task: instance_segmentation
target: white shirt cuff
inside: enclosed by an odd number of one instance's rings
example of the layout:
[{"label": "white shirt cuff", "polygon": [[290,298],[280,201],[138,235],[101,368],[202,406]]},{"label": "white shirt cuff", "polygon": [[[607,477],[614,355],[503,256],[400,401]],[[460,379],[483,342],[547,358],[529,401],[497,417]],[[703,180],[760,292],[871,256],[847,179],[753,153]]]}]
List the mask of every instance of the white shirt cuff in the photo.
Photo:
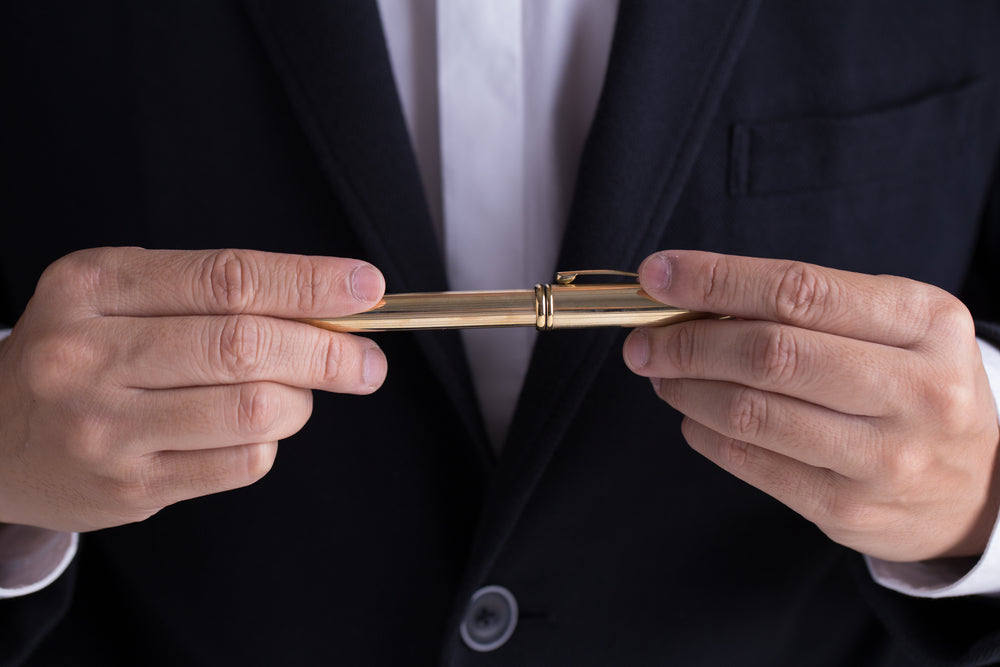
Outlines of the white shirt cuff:
[{"label": "white shirt cuff", "polygon": [[26,526],[5,525],[0,527],[0,599],[23,596],[44,589],[62,575],[74,558],[78,547],[79,535]]},{"label": "white shirt cuff", "polygon": [[[866,556],[866,560],[870,573],[876,582],[895,591],[916,597],[937,598],[971,595],[1000,595],[1000,520],[995,525],[983,555],[979,558],[949,559],[902,563],[885,561]],[[978,340],[983,362],[996,403],[1000,404],[1000,351],[982,340]]]}]

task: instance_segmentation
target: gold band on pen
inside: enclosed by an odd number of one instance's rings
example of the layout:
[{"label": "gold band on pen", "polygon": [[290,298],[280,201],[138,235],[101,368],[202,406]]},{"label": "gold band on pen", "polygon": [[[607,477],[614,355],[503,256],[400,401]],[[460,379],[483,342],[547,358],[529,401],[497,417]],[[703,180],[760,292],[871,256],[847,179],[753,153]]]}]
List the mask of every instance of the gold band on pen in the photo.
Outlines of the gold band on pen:
[{"label": "gold band on pen", "polygon": [[370,332],[379,331],[534,326],[539,330],[618,326],[622,327],[659,326],[707,316],[703,313],[668,306],[649,297],[637,283],[585,284],[573,283],[577,275],[620,275],[638,277],[635,273],[590,270],[558,273],[555,284],[541,284],[525,290],[416,293],[386,295],[371,311],[336,318],[304,319],[306,323],[339,332]]}]

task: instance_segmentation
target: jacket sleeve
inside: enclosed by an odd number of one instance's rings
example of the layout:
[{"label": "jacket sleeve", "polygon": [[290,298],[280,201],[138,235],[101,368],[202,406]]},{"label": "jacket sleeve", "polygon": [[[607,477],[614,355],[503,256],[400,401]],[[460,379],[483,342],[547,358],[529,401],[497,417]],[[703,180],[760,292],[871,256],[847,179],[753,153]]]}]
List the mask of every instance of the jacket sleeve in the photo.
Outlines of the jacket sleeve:
[{"label": "jacket sleeve", "polygon": [[[1000,665],[1000,598],[992,596],[970,596],[934,599],[912,597],[890,590],[873,581],[861,557],[857,561],[858,580],[864,595],[891,634],[899,640],[907,653],[931,665],[963,666]],[[977,336],[1000,348],[1000,154],[995,163],[992,187],[984,204],[983,223],[972,266],[961,296],[977,321]]]},{"label": "jacket sleeve", "polygon": [[48,587],[31,595],[0,600],[0,667],[12,667],[22,664],[64,615],[69,607],[75,582],[76,566],[72,563],[67,571]]}]

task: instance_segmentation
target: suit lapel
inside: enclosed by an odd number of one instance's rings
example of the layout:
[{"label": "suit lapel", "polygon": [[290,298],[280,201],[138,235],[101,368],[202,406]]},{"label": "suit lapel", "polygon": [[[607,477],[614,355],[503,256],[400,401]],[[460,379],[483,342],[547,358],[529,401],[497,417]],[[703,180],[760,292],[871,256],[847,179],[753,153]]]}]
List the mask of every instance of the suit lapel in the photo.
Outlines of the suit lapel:
[{"label": "suit lapel", "polygon": [[[392,76],[376,2],[352,2],[244,0],[248,10],[323,169],[371,259],[384,273],[389,291],[398,292],[446,290],[445,272]],[[466,360],[456,332],[417,332],[417,339],[485,462],[492,457],[482,424]]]},{"label": "suit lapel", "polygon": [[[571,213],[559,261],[559,269],[630,268],[655,249],[664,232],[755,15],[758,0],[702,0],[694,4],[677,0],[622,0],[604,88],[582,158]],[[515,523],[620,332],[609,328],[540,334],[483,520],[480,538],[474,548],[463,597],[482,581]]]}]

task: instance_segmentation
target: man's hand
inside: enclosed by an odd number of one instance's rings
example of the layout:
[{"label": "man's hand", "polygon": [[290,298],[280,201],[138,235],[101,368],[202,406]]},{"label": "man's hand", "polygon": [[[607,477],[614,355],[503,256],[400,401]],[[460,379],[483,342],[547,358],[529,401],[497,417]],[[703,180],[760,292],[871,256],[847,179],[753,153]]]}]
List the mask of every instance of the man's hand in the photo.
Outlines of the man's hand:
[{"label": "man's hand", "polygon": [[769,494],[813,522],[835,541],[881,559],[904,561],[979,554],[985,548],[1000,502],[995,476],[998,434],[997,414],[968,311],[957,299],[937,288],[898,277],[862,275],[794,262],[756,259],[685,251],[652,254],[640,268],[640,283],[652,298],[680,307],[729,315],[739,319],[690,321],[665,328],[635,330],[624,344],[625,361],[634,372],[650,378],[659,396],[686,416],[681,430],[692,447],[724,469]]},{"label": "man's hand", "polygon": [[55,262],[41,277],[35,294],[9,338],[0,345],[0,522],[81,531],[141,520],[176,501],[248,485],[269,472],[278,442],[299,430],[309,418],[312,406],[311,389],[367,395],[381,385],[387,368],[384,355],[371,340],[321,330],[286,318],[339,316],[368,309],[380,300],[385,285],[379,271],[358,260],[269,254],[249,251],[152,251],[124,248],[80,251]]}]

